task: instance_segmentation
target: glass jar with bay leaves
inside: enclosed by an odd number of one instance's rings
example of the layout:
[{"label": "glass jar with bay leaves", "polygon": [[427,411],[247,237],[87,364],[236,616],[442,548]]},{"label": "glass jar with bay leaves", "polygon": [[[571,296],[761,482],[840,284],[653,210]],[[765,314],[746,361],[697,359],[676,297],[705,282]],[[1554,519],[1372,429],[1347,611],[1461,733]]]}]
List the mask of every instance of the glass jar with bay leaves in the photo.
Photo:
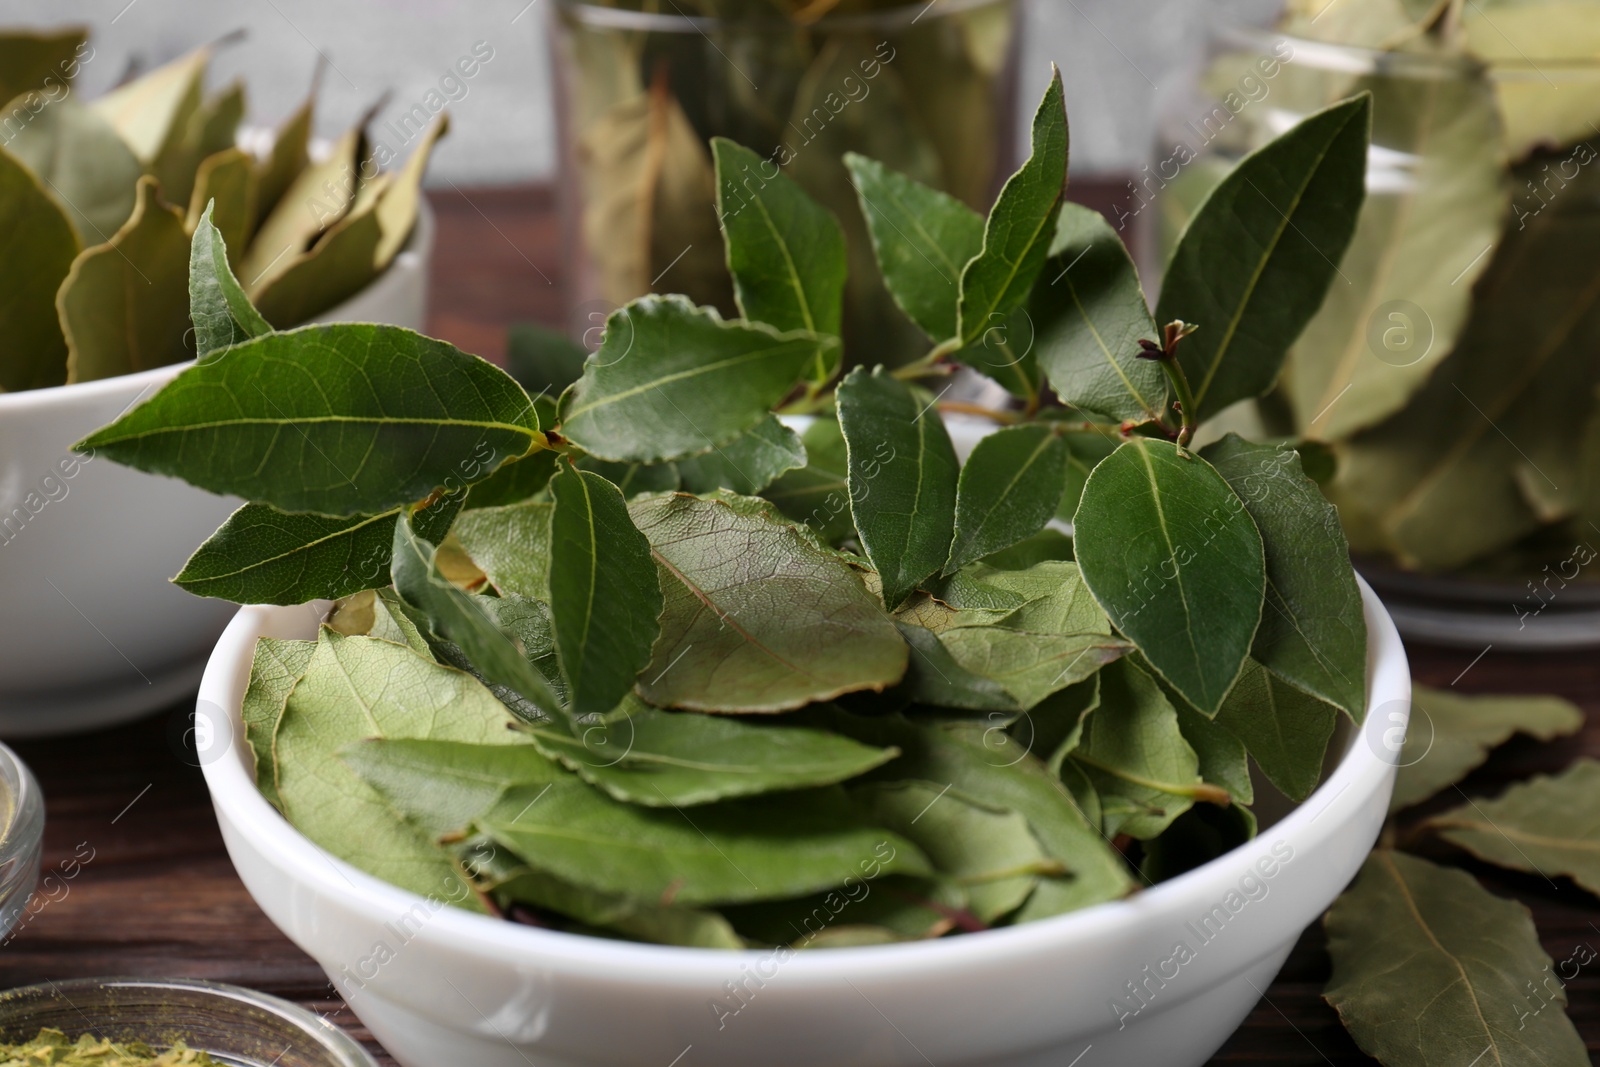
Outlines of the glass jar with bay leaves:
[{"label": "glass jar with bay leaves", "polygon": [[1012,161],[1015,96],[1012,48],[1017,17],[1015,0],[947,0],[933,8],[922,0],[694,0],[664,5],[658,0],[559,0],[551,9],[558,71],[564,242],[576,255],[569,295],[572,333],[595,339],[609,311],[650,292],[681,293],[733,316],[738,308],[719,233],[719,211],[738,210],[733,201],[719,205],[709,138],[726,137],[757,152],[746,181],[755,187],[782,173],[796,180],[844,224],[850,259],[842,321],[806,325],[845,337],[845,357],[897,365],[927,352],[929,341],[896,307],[877,276],[871,244],[842,155],[863,152],[985,211]]},{"label": "glass jar with bay leaves", "polygon": [[1295,341],[1275,391],[1234,415],[1258,432],[1324,442],[1337,465],[1324,489],[1337,504],[1358,561],[1408,636],[1476,647],[1556,647],[1600,643],[1600,530],[1600,403],[1600,262],[1592,255],[1600,228],[1600,4],[1438,5],[1412,19],[1398,0],[1349,0],[1324,20],[1308,0],[1291,4],[1277,31],[1228,31],[1216,37],[1197,92],[1168,102],[1155,161],[1138,175],[1127,219],[1159,201],[1159,220],[1144,227],[1147,242],[1170,245],[1192,211],[1239,158],[1305,114],[1356,91],[1372,92],[1374,125],[1365,203],[1355,236],[1322,308]]}]

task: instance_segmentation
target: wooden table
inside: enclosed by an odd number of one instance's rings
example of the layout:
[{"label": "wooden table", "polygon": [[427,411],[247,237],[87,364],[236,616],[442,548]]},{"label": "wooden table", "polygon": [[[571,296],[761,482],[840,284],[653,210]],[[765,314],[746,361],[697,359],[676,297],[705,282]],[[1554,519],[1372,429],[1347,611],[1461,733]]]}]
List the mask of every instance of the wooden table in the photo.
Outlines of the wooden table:
[{"label": "wooden table", "polygon": [[[41,781],[49,804],[44,863],[47,872],[93,849],[93,859],[51,900],[36,898],[33,914],[0,953],[0,987],[94,975],[190,976],[243,984],[298,1001],[349,1029],[390,1065],[314,963],[278,933],[247,895],[224,852],[201,776],[170,738],[189,708],[182,705],[137,724],[84,737],[16,744]],[[432,197],[440,222],[431,332],[488,357],[502,353],[504,326],[525,319],[559,322],[563,275],[557,222],[550,198],[542,189],[445,191]],[[1575,701],[1592,714],[1587,729],[1577,739],[1548,746],[1515,739],[1465,782],[1468,792],[1494,795],[1508,782],[1534,772],[1557,770],[1581,753],[1600,757],[1600,657],[1586,654],[1529,656],[1488,652],[1412,648],[1413,673],[1421,683],[1473,692],[1554,691]],[[1367,1063],[1319,995],[1330,968],[1319,927],[1306,932],[1266,997],[1212,1063],[1317,1067]],[[1600,903],[1568,882],[1511,874],[1480,864],[1467,864],[1494,893],[1519,899],[1532,908],[1546,952],[1559,962],[1584,943],[1600,946]],[[1572,1014],[1592,1053],[1600,1049],[1600,968],[1589,967],[1568,986]],[[1104,210],[1114,194],[1110,188],[1089,186],[1075,193]]]}]

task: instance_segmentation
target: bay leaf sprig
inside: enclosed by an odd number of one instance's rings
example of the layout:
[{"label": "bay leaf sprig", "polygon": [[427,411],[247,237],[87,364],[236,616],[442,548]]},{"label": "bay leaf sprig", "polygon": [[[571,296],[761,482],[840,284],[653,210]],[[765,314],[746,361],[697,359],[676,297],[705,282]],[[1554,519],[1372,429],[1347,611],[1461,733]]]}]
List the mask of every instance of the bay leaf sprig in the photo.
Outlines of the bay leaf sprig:
[{"label": "bay leaf sprig", "polygon": [[[840,362],[840,305],[849,267],[834,214],[730,141],[712,145],[739,319],[678,296],[645,296],[615,311],[591,355],[547,334],[520,332],[510,374],[444,343],[396,328],[353,323],[277,330],[234,273],[215,207],[200,212],[190,246],[190,310],[204,354],[159,393],[83,442],[103,456],[249,501],[192,558],[177,581],[197,594],[282,604],[341,599],[315,641],[264,643],[246,713],[262,791],[317,844],[400,885],[464,879],[484,905],[559,927],[689,945],[880,943],[1041,919],[1125,895],[1146,879],[1218,853],[1252,834],[1250,759],[1296,799],[1312,791],[1336,720],[1365,712],[1366,641],[1361,602],[1337,525],[1292,445],[1226,439],[1197,451],[1195,375],[1258,392],[1275,378],[1295,318],[1320,301],[1329,279],[1299,255],[1263,252],[1242,264],[1199,239],[1185,246],[1186,267],[1262,294],[1227,305],[1175,292],[1159,330],[1130,261],[1107,226],[1066,203],[1068,128],[1058,73],[1034,116],[1032,154],[985,217],[876,161],[849,159],[886,286],[928,336],[925,358],[897,369]],[[1359,97],[1309,119],[1246,164],[1265,200],[1220,196],[1196,218],[1200,234],[1265,225],[1274,195],[1299,196],[1333,255],[1360,198],[1367,103]],[[962,363],[990,374],[1016,398],[962,463],[936,390]],[[1204,363],[1182,355],[1194,337],[1259,314],[1281,330],[1203,349]],[[1008,349],[996,324],[1037,314],[1048,323],[1042,354]],[[818,894],[862,895],[870,899],[819,932],[802,925]],[[364,731],[354,706],[381,711]]]}]

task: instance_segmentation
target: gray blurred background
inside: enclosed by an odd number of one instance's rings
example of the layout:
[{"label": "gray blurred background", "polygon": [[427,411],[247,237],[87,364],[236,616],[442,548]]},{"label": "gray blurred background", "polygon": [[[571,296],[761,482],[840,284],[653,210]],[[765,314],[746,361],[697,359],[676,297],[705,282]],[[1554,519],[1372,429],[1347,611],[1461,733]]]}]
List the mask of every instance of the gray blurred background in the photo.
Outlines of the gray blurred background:
[{"label": "gray blurred background", "polygon": [[[132,65],[145,70],[243,26],[249,40],[224,50],[212,65],[214,85],[242,75],[249,85],[251,122],[273,124],[302,98],[316,64],[326,59],[318,132],[334,136],[387,91],[392,95],[378,123],[420,101],[456,61],[482,42],[494,53],[451,106],[453,133],[435,154],[430,183],[496,185],[550,179],[557,164],[549,64],[544,38],[549,0],[188,0],[7,0],[0,7],[0,23],[44,26],[83,22],[93,26],[94,57],[78,78],[90,97],[121,80]],[[1042,91],[1052,59],[1063,67],[1073,120],[1073,170],[1080,176],[1130,170],[1146,162],[1156,101],[1194,59],[1211,23],[1264,19],[1282,0],[1026,0],[1029,27],[1023,52],[1023,100]]]}]

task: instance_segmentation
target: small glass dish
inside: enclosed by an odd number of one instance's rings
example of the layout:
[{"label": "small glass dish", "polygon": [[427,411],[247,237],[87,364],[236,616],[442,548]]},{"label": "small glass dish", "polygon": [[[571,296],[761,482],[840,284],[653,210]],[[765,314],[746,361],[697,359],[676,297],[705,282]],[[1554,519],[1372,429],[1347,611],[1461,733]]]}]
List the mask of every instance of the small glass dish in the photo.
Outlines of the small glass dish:
[{"label": "small glass dish", "polygon": [[30,768],[8,747],[0,743],[0,945],[7,939],[28,905],[39,880],[45,815],[42,791]]},{"label": "small glass dish", "polygon": [[378,1067],[372,1057],[338,1027],[292,1003],[242,987],[199,980],[124,977],[83,979],[27,986],[0,993],[0,1040],[19,1043],[33,1039],[41,1028],[56,1028],[74,1039],[85,1033],[115,1042],[139,1041],[158,1049],[169,1047],[179,1039],[230,1067]]}]

